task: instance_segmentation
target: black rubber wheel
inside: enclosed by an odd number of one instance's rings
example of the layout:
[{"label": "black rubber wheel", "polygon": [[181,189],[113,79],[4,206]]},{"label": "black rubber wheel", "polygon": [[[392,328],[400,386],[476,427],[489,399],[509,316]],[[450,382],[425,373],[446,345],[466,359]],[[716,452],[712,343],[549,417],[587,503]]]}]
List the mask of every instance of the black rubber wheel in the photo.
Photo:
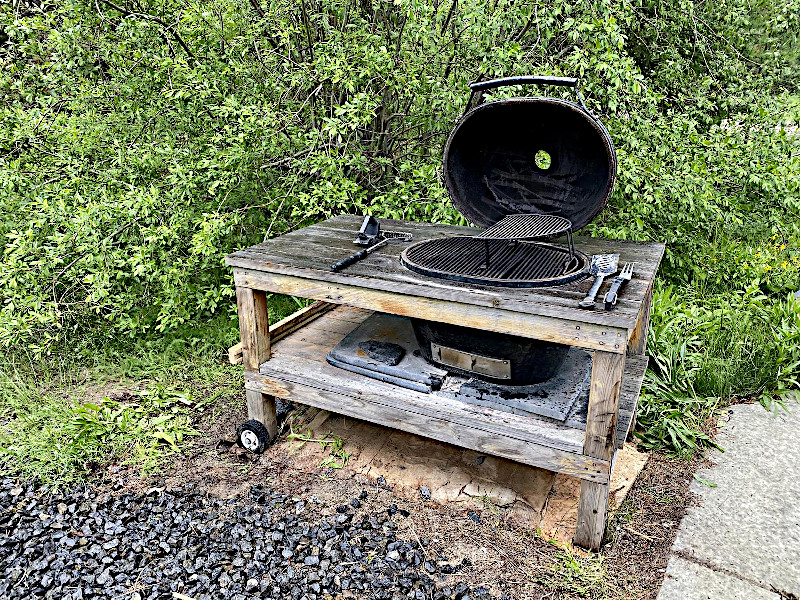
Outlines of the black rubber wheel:
[{"label": "black rubber wheel", "polygon": [[254,420],[250,420],[238,426],[236,440],[238,445],[243,448],[255,454],[259,454],[263,453],[271,441],[269,433],[266,428],[260,421]]}]

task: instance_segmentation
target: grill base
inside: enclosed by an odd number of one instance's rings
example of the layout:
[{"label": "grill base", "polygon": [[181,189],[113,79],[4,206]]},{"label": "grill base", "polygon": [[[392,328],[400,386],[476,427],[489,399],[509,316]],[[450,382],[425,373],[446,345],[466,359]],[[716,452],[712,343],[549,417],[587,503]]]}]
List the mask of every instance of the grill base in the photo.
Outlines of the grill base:
[{"label": "grill base", "polygon": [[588,274],[589,258],[584,254],[558,245],[539,242],[528,242],[482,239],[474,237],[449,237],[419,242],[408,247],[401,253],[401,261],[404,266],[413,271],[424,275],[475,284],[503,287],[533,288],[560,285],[583,278]]}]

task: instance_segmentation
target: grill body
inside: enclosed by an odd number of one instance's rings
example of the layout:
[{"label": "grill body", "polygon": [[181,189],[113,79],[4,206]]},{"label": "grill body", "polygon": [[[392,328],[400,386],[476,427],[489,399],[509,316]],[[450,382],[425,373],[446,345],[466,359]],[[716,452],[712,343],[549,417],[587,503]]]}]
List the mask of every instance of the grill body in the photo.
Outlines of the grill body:
[{"label": "grill body", "polygon": [[[412,326],[423,356],[428,360],[448,371],[468,376],[478,375],[481,379],[509,385],[528,385],[545,381],[555,376],[565,359],[571,347],[559,344],[515,336],[511,336],[459,326],[412,318]],[[434,348],[441,346],[453,349],[466,355],[473,353],[500,361],[508,361],[509,365],[510,377],[493,377],[485,372],[477,373],[468,369],[455,367],[452,363],[440,362],[434,354]]]},{"label": "grill body", "polygon": [[[591,222],[604,207],[615,183],[617,159],[609,134],[600,121],[586,109],[577,91],[577,80],[536,76],[501,79],[471,84],[472,94],[464,116],[457,122],[445,145],[443,167],[444,180],[454,206],[471,222],[487,229],[475,236],[426,240],[405,248],[400,260],[408,269],[428,276],[487,286],[532,288],[565,284],[587,275],[590,258],[574,250],[571,234]],[[412,318],[412,324],[425,358],[448,370],[485,379],[502,378],[506,384],[523,385],[540,382],[555,376],[568,351],[567,346],[512,336],[503,336],[447,324]],[[471,106],[474,96],[490,89],[516,84],[541,84],[574,87],[580,104],[556,98],[524,97],[499,100]],[[567,245],[543,242],[557,236],[566,236]]]}]

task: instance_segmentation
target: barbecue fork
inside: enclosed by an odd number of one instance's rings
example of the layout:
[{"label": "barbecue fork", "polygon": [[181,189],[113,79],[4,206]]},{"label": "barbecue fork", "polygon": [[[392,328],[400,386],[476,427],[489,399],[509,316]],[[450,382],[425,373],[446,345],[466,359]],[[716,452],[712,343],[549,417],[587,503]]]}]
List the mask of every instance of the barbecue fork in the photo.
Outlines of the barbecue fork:
[{"label": "barbecue fork", "polygon": [[617,303],[619,290],[626,282],[631,280],[633,273],[633,269],[636,263],[635,262],[625,264],[621,271],[614,280],[609,290],[606,294],[604,299],[605,305],[605,310],[609,310]]}]

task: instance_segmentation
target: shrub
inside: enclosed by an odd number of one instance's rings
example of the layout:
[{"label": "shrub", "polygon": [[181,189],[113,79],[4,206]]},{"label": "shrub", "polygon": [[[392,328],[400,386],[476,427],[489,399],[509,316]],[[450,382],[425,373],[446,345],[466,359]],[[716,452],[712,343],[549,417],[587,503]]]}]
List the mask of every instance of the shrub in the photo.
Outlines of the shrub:
[{"label": "shrub", "polygon": [[[606,122],[619,152],[619,181],[608,210],[586,230],[589,234],[668,242],[661,278],[686,304],[677,315],[676,334],[658,333],[671,316],[655,314],[652,350],[658,368],[652,372],[643,421],[649,439],[683,449],[702,428],[706,412],[687,399],[773,394],[796,384],[797,366],[776,340],[793,340],[792,310],[783,298],[798,285],[799,139],[797,133],[798,1],[692,3],[688,0],[581,3],[461,0],[457,2],[310,0],[301,3],[150,0],[37,0],[0,6],[0,92],[0,233],[2,237],[0,343],[10,353],[26,352],[35,360],[88,339],[104,342],[179,330],[232,310],[232,285],[222,257],[230,251],[338,213],[372,212],[375,216],[461,223],[438,178],[442,144],[466,100],[466,83],[480,77],[535,73],[579,76],[587,105]],[[655,429],[662,400],[677,409],[691,435],[676,438]],[[665,367],[691,375],[692,391]]]}]

